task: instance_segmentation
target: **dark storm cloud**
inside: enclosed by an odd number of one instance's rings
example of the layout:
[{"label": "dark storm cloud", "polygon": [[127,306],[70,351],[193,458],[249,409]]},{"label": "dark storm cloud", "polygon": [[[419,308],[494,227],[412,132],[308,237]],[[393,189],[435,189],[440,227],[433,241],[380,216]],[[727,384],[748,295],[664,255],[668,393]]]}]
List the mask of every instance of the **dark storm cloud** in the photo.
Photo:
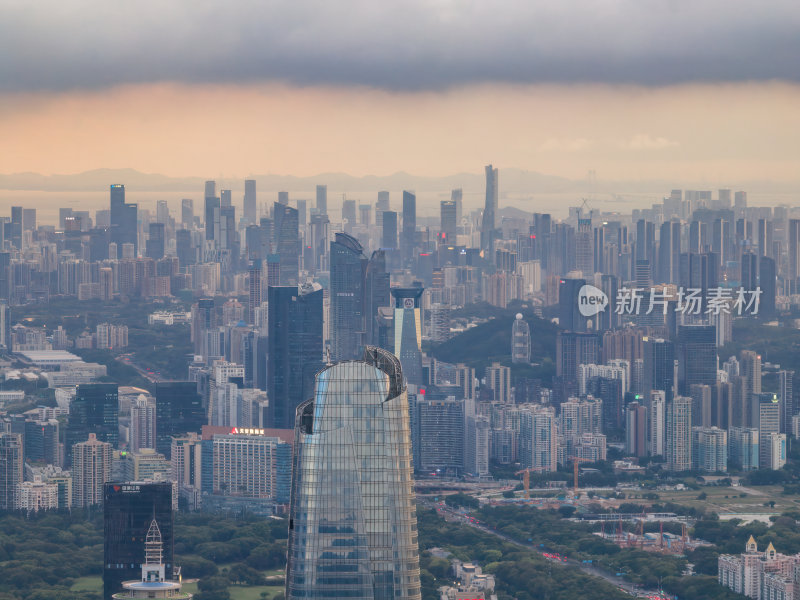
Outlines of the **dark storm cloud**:
[{"label": "dark storm cloud", "polygon": [[121,84],[170,81],[189,83],[235,83],[284,82],[297,85],[367,86],[392,90],[439,90],[454,86],[487,83],[602,83],[656,86],[694,82],[722,82],[777,79],[800,82],[800,7],[797,0],[742,1],[736,0],[599,0],[579,2],[563,0],[437,0],[397,2],[382,0],[269,2],[248,0],[239,2],[166,0],[36,1],[7,0],[0,8],[0,91],[52,91],[101,88]]}]

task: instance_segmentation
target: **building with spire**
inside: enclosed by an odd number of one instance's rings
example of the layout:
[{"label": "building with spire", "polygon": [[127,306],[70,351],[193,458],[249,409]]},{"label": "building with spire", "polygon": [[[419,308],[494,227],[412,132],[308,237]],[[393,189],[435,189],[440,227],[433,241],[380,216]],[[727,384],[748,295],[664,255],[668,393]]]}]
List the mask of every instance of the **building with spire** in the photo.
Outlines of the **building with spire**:
[{"label": "building with spire", "polygon": [[163,544],[161,532],[156,519],[152,519],[146,535],[144,546],[145,559],[141,566],[141,580],[123,582],[123,591],[113,595],[113,599],[132,598],[166,598],[183,600],[192,598],[192,594],[181,591],[181,581],[166,580],[166,569],[163,558]]},{"label": "building with spire", "polygon": [[800,583],[800,553],[793,555],[778,554],[771,541],[765,551],[759,553],[756,541],[753,536],[750,536],[743,554],[737,555],[720,555],[718,559],[718,579],[719,583],[735,592],[756,600],[767,600],[778,599],[789,600],[795,598],[795,591]]}]

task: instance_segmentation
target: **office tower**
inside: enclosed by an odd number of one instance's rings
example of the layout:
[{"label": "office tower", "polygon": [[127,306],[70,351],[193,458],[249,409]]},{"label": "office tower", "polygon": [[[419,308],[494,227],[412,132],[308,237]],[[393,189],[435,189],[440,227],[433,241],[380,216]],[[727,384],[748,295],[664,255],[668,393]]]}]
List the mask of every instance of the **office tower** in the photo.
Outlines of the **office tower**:
[{"label": "office tower", "polygon": [[74,444],[72,448],[72,465],[71,472],[73,480],[73,496],[72,505],[78,507],[86,507],[103,503],[103,485],[111,479],[112,447],[109,443],[100,441],[94,433],[89,433],[86,441]]},{"label": "office tower", "polygon": [[273,209],[275,228],[276,248],[280,266],[280,285],[297,285],[299,278],[299,261],[300,251],[298,210],[281,203],[275,203]]},{"label": "office tower", "polygon": [[342,221],[343,227],[346,232],[351,233],[353,227],[357,222],[356,212],[357,214],[356,203],[354,200],[350,200],[344,199],[342,206]]},{"label": "office tower", "polygon": [[394,355],[399,358],[402,365],[403,373],[408,383],[419,386],[423,384],[421,340],[421,314],[420,301],[423,291],[422,286],[412,288],[392,288],[391,293],[395,301],[394,308]]},{"label": "office tower", "polygon": [[220,207],[219,216],[219,235],[217,239],[217,248],[231,251],[234,257],[238,257],[238,234],[236,230],[235,206],[229,205]]},{"label": "office tower", "polygon": [[728,449],[727,431],[714,427],[693,427],[692,432],[692,456],[694,469],[710,473],[727,471]]},{"label": "office tower", "polygon": [[577,229],[575,233],[575,253],[576,261],[575,268],[585,277],[590,277],[594,272],[593,230],[592,227],[592,222],[590,218],[579,218]]},{"label": "office tower", "polygon": [[173,535],[172,482],[128,482],[124,483],[108,483],[103,487],[104,520],[103,600],[111,600],[112,595],[122,591],[122,582],[140,579],[142,565],[146,563],[145,550],[148,532],[154,519],[160,531],[165,580],[171,580],[173,576],[174,539]]},{"label": "office tower", "polygon": [[662,224],[660,231],[658,258],[657,282],[662,283],[677,283],[679,274],[680,240],[680,222],[676,221],[669,221]]},{"label": "office tower", "polygon": [[137,452],[125,452],[121,453],[118,465],[115,465],[115,475],[125,481],[144,481],[165,480],[168,476],[170,472],[170,464],[163,454],[157,453],[153,448],[143,448]]},{"label": "office tower", "polygon": [[481,229],[481,249],[488,251],[492,250],[492,245],[496,235],[496,215],[498,207],[498,168],[492,168],[492,164],[485,167],[486,181],[485,204],[482,218]]},{"label": "office tower", "polygon": [[257,207],[256,180],[249,179],[245,181],[245,189],[243,201],[243,216],[248,223],[253,224],[257,223]]},{"label": "office tower", "polygon": [[201,298],[192,306],[191,315],[191,338],[194,344],[194,354],[202,356],[205,362],[208,358],[207,339],[207,332],[216,329],[218,325],[218,317],[213,298]]},{"label": "office tower", "polygon": [[268,426],[275,428],[293,428],[295,409],[313,393],[314,373],[322,367],[323,349],[323,291],[318,284],[304,286],[298,290],[297,286],[268,287],[269,325],[267,375],[269,404],[268,411]]},{"label": "office tower", "polygon": [[36,208],[23,208],[22,221],[22,225],[23,231],[36,231],[37,227],[36,212]]},{"label": "office tower", "polygon": [[23,462],[23,447],[21,434],[5,432],[0,434],[0,510],[16,510],[19,505],[19,494],[24,475]]},{"label": "office tower", "polygon": [[0,350],[7,352],[12,351],[11,319],[10,308],[6,302],[0,299]]},{"label": "office tower", "polygon": [[196,262],[196,254],[194,249],[192,246],[192,232],[187,229],[178,229],[175,233],[175,252],[178,256],[178,263],[181,269],[183,269]]},{"label": "office tower", "polygon": [[767,257],[761,257],[759,260],[759,276],[758,274],[759,286],[762,292],[759,300],[758,315],[768,318],[775,315],[776,305],[777,279],[776,264],[774,259]]},{"label": "office tower", "polygon": [[57,465],[61,465],[59,442],[59,421],[55,419],[44,419],[40,420],[25,420],[24,436],[23,440],[25,460],[29,461]]},{"label": "office tower", "polygon": [[648,451],[651,456],[660,456],[665,457],[666,449],[666,406],[667,404],[665,392],[658,390],[652,390],[646,398],[648,403],[647,407],[648,427],[647,425],[648,447]]},{"label": "office tower", "polygon": [[688,394],[692,384],[705,384],[710,386],[716,384],[717,374],[717,364],[716,331],[714,326],[698,325],[684,325],[678,327],[677,353],[678,357],[678,386],[680,394]]},{"label": "office tower", "polygon": [[519,460],[522,468],[531,468],[547,472],[553,472],[557,471],[558,447],[557,420],[554,407],[535,406],[531,409],[521,411],[519,415]]},{"label": "office tower", "polygon": [[393,211],[384,211],[383,215],[382,236],[381,247],[388,250],[396,250],[398,247],[397,213]]},{"label": "office tower", "polygon": [[219,198],[214,196],[206,196],[204,200],[205,204],[205,240],[218,240],[220,232],[220,223],[221,203]]},{"label": "office tower", "polygon": [[377,321],[379,308],[391,306],[390,287],[390,275],[386,269],[386,258],[384,250],[378,250],[373,252],[367,264],[365,279],[365,296],[364,305],[365,327],[365,344],[375,346],[381,346],[379,339]]},{"label": "office tower", "polygon": [[316,185],[316,208],[318,213],[323,215],[327,214],[327,185]]},{"label": "office tower", "polygon": [[523,315],[519,312],[516,316],[512,326],[512,347],[511,351],[513,363],[529,364],[531,353],[531,334],[529,325],[527,321],[523,319]]},{"label": "office tower", "polygon": [[692,427],[702,427],[707,428],[712,426],[712,386],[701,384],[694,384],[690,386],[690,396],[692,400]]},{"label": "office tower", "polygon": [[645,407],[638,402],[631,402],[626,409],[626,426],[625,430],[626,438],[626,454],[639,457],[645,456],[647,452],[647,438],[646,434],[647,428],[647,411]]},{"label": "office tower", "polygon": [[729,448],[729,462],[731,467],[738,468],[744,471],[754,470],[759,468],[759,433],[757,428],[735,427],[731,427],[728,432]]},{"label": "office tower", "polygon": [[119,248],[124,244],[132,244],[134,256],[138,255],[138,204],[126,204],[125,199],[125,190],[124,185],[118,184],[114,184],[110,186],[110,207],[111,239]]},{"label": "office tower", "polygon": [[414,457],[415,467],[418,472],[427,474],[434,473],[438,475],[460,475],[464,467],[465,433],[465,403],[457,399],[440,397],[434,398],[427,395],[422,397],[418,396],[414,408],[413,420],[416,431],[412,431],[411,438],[414,443]]},{"label": "office tower", "polygon": [[277,503],[288,503],[290,498],[291,464],[292,449],[290,444],[283,441],[279,438],[269,435],[269,431],[261,428],[234,428],[230,434],[213,434],[213,492],[217,494],[269,499]]},{"label": "office tower", "polygon": [[401,245],[402,254],[404,266],[409,266],[413,260],[415,253],[416,221],[416,195],[407,191],[403,191],[403,219]]},{"label": "office tower", "polygon": [[286,596],[288,600],[329,597],[370,598],[420,600],[419,566],[411,466],[411,447],[407,394],[399,361],[386,351],[369,347],[363,360],[336,364],[318,373],[315,398],[301,405],[297,412],[286,580]]},{"label": "office tower", "polygon": [[800,219],[790,219],[788,226],[788,270],[789,292],[794,294],[798,292],[798,288],[797,281],[800,276]]},{"label": "office tower", "polygon": [[666,407],[666,435],[667,469],[674,472],[692,470],[692,441],[691,437],[692,409],[692,399],[684,396],[676,396]]},{"label": "office tower", "polygon": [[762,393],[761,376],[761,372],[762,368],[760,355],[753,351],[745,350],[740,352],[739,362],[741,374],[744,378],[743,404],[742,408],[745,414],[749,413],[748,419],[745,424],[750,424],[753,426],[758,426],[759,419],[758,414],[759,409],[758,402],[754,399]]},{"label": "office tower", "polygon": [[75,444],[86,441],[90,433],[95,436],[101,442],[106,442],[114,447],[118,445],[119,436],[118,431],[118,388],[116,384],[84,384],[78,385],[75,396],[70,403],[70,411],[65,432],[65,464],[70,465],[72,449]]},{"label": "office tower", "polygon": [[440,230],[439,241],[446,244],[455,244],[457,239],[457,206],[455,201],[451,200],[446,200],[440,202]]},{"label": "office tower", "polygon": [[155,441],[155,448],[157,452],[165,455],[169,460],[171,449],[171,438],[177,436],[200,431],[203,425],[207,423],[207,418],[202,399],[197,390],[197,383],[190,381],[172,381],[170,382],[157,382],[155,390],[155,414],[157,423]]},{"label": "office tower", "polygon": [[287,191],[279,191],[278,194],[278,203],[284,205],[288,206],[289,204],[289,192]]},{"label": "office tower", "polygon": [[181,200],[181,225],[185,228],[191,228],[193,224],[194,220],[194,213],[193,200],[185,198]]},{"label": "office tower", "polygon": [[753,394],[752,402],[758,412],[758,419],[755,424],[758,428],[759,438],[759,468],[772,468],[773,448],[774,441],[770,436],[773,434],[780,434],[780,415],[781,411],[780,400],[776,394],[766,393]]},{"label": "office tower", "polygon": [[599,364],[599,339],[597,335],[592,333],[582,333],[558,331],[556,341],[556,347],[557,375],[571,386],[569,395],[573,395],[577,392],[578,370],[578,364]]},{"label": "office tower", "polygon": [[595,317],[597,324],[597,328],[601,331],[608,331],[617,329],[619,326],[620,316],[617,312],[617,300],[619,288],[619,278],[613,275],[603,274],[601,277],[601,288],[608,299],[608,304],[604,310]]},{"label": "office tower", "polygon": [[345,233],[337,233],[330,245],[330,323],[331,357],[333,361],[353,360],[363,352],[365,328],[365,279],[368,260],[364,254],[361,244],[353,237]]},{"label": "office tower", "polygon": [[3,300],[7,302],[11,299],[11,254],[8,252],[0,252],[0,300]]},{"label": "office tower", "polygon": [[495,362],[486,368],[485,376],[486,388],[492,392],[492,398],[495,402],[499,402],[505,404],[512,404],[511,379],[511,372],[510,368],[502,365],[499,363]]},{"label": "office tower", "polygon": [[149,236],[146,245],[146,256],[155,260],[163,258],[165,253],[165,225],[162,223],[149,223]]},{"label": "office tower", "polygon": [[580,313],[579,306],[579,293],[581,289],[586,283],[586,279],[577,279],[563,278],[559,280],[558,293],[558,299],[559,307],[558,311],[559,319],[559,326],[566,331],[585,332],[587,328],[587,318]]},{"label": "office tower", "polygon": [[142,394],[131,406],[130,426],[129,433],[129,443],[128,450],[135,453],[145,448],[156,449],[156,407]]}]

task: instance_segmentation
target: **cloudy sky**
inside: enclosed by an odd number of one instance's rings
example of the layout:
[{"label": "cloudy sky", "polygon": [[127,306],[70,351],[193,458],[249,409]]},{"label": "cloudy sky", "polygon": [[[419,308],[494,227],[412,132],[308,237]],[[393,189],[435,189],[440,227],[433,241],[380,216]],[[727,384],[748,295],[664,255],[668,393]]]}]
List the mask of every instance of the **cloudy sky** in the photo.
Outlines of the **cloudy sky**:
[{"label": "cloudy sky", "polygon": [[486,163],[581,178],[592,168],[601,179],[670,179],[728,185],[744,180],[800,180],[800,11],[796,0],[771,0],[767,3],[735,0],[567,0],[287,1],[186,1],[4,0],[0,10],[0,172],[70,173],[101,167],[128,167],[171,175],[242,176],[254,173],[309,175],[336,170],[357,175],[406,171],[425,176],[478,170]]}]

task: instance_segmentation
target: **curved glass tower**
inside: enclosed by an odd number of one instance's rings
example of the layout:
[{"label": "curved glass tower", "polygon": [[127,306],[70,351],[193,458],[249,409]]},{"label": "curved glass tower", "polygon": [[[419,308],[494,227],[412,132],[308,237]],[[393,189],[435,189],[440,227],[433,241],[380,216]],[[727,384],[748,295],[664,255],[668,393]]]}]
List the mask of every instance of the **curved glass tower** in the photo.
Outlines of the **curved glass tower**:
[{"label": "curved glass tower", "polygon": [[290,512],[286,593],[287,599],[421,600],[416,516],[412,484],[412,464],[408,401],[399,359],[385,350],[367,346],[363,360],[336,363],[317,374],[315,398],[300,405],[297,409]]}]

